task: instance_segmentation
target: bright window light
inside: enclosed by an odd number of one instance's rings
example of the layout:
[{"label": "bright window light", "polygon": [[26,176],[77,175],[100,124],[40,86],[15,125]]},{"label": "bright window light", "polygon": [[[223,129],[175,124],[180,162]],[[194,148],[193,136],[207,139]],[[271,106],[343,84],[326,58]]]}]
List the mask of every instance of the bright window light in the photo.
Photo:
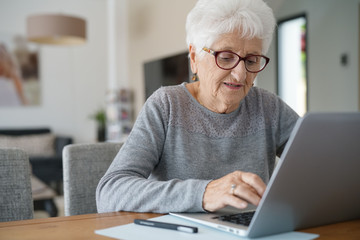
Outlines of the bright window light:
[{"label": "bright window light", "polygon": [[306,15],[279,22],[278,26],[278,93],[281,98],[301,116],[305,114],[307,110],[307,67],[306,42]]}]

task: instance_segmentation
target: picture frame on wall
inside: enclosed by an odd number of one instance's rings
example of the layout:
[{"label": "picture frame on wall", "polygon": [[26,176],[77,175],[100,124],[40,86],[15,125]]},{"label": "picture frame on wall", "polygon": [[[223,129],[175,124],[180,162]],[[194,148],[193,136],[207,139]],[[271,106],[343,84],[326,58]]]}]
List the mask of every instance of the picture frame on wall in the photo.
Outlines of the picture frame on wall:
[{"label": "picture frame on wall", "polygon": [[38,106],[41,102],[41,89],[39,73],[39,56],[37,47],[33,44],[27,42],[25,36],[13,34],[4,34],[0,33],[0,107],[15,107]]}]

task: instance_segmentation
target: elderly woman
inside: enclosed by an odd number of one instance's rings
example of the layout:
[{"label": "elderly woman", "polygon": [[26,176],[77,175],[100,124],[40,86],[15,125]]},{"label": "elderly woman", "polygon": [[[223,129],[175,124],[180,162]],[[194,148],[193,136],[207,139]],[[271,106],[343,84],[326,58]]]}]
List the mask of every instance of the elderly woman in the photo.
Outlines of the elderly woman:
[{"label": "elderly woman", "polygon": [[264,70],[269,60],[265,55],[269,47],[275,23],[272,11],[262,0],[199,0],[188,16],[186,26],[190,60],[195,82],[160,88],[148,99],[139,115],[131,133],[103,178],[100,181],[97,190],[97,206],[99,212],[120,211],[153,212],[191,212],[214,211],[228,205],[238,208],[244,208],[249,204],[258,205],[274,167],[276,155],[280,155],[299,116],[275,95],[254,86],[254,81],[258,73]]}]

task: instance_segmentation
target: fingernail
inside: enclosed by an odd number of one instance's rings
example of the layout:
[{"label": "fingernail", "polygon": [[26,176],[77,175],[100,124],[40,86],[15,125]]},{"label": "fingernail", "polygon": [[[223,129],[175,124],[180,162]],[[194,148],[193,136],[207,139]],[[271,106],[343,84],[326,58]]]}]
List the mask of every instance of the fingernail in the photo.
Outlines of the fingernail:
[{"label": "fingernail", "polygon": [[248,204],[246,203],[242,203],[241,206],[242,208],[246,208]]}]

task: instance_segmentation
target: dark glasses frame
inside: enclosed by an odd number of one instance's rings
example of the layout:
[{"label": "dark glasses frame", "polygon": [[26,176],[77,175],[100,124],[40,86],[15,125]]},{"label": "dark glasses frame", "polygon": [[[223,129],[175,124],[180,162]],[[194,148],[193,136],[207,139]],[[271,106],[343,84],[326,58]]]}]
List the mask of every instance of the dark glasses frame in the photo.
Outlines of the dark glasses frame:
[{"label": "dark glasses frame", "polygon": [[[220,69],[226,70],[230,70],[234,68],[242,61],[246,62],[245,63],[245,67],[247,71],[253,73],[257,73],[265,69],[270,60],[271,59],[263,55],[248,55],[244,57],[242,57],[235,53],[234,52],[225,50],[226,51],[214,51],[206,47],[203,47],[202,51],[203,50],[208,53],[214,55],[216,64]],[[224,53],[224,52],[236,55],[238,57],[238,61],[234,64],[234,66],[230,68],[226,68],[222,67],[218,64],[218,60],[217,57],[220,53]],[[260,70],[256,71],[249,70],[247,66],[246,61],[251,57],[260,57],[264,59],[265,60],[265,64],[264,65]]]}]

